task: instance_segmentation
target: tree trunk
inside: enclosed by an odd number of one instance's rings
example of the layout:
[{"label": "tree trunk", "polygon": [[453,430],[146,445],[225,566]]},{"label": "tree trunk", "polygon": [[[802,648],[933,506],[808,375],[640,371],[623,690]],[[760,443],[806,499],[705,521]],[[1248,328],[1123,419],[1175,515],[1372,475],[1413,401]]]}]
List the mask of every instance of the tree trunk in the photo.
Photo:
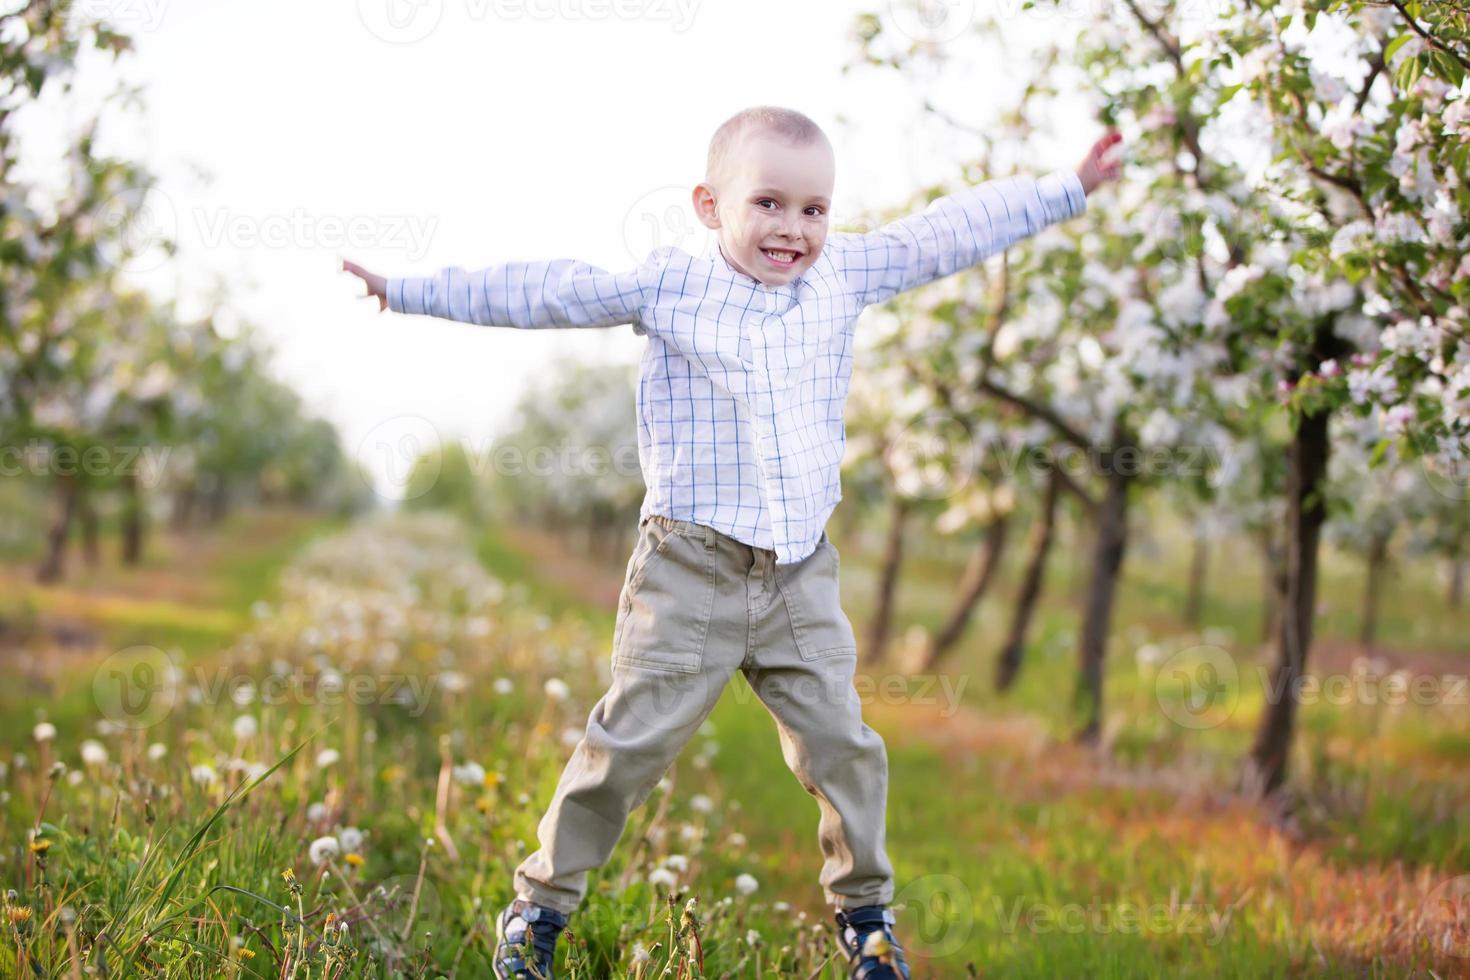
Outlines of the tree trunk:
[{"label": "tree trunk", "polygon": [[903,539],[907,517],[912,507],[912,502],[896,495],[890,508],[890,524],[880,569],[877,598],[869,627],[869,634],[864,657],[864,663],[878,663],[884,658],[891,625],[892,612],[900,568],[903,556]]},{"label": "tree trunk", "polygon": [[1466,576],[1466,562],[1464,558],[1457,556],[1451,560],[1451,566],[1449,580],[1447,588],[1447,604],[1450,609],[1458,609],[1462,606]]},{"label": "tree trunk", "polygon": [[207,497],[206,517],[209,523],[214,524],[219,523],[225,516],[228,510],[229,500],[228,482],[222,477],[216,477]]},{"label": "tree trunk", "polygon": [[1196,629],[1202,622],[1205,597],[1205,589],[1209,560],[1209,541],[1201,526],[1197,524],[1195,529],[1185,602],[1183,612],[1185,622]]},{"label": "tree trunk", "polygon": [[96,568],[100,562],[99,527],[98,517],[91,492],[80,487],[77,492],[76,514],[81,536],[83,560],[89,568]]},{"label": "tree trunk", "polygon": [[1262,616],[1260,640],[1262,644],[1272,643],[1279,631],[1279,619],[1285,587],[1285,571],[1272,529],[1268,526],[1262,530],[1260,537],[1262,562]]},{"label": "tree trunk", "polygon": [[1246,789],[1259,796],[1271,795],[1285,782],[1298,698],[1311,640],[1316,594],[1320,536],[1326,514],[1321,494],[1329,453],[1327,413],[1302,416],[1289,448],[1284,562],[1285,583],[1276,658],[1270,678],[1266,703],[1244,774]]},{"label": "tree trunk", "polygon": [[861,500],[853,499],[834,513],[836,527],[837,543],[841,546],[849,546],[853,542],[855,533],[862,515],[862,504]]},{"label": "tree trunk", "polygon": [[996,681],[997,690],[1006,691],[1012,686],[1021,666],[1027,635],[1041,589],[1046,563],[1054,537],[1056,513],[1061,481],[1054,469],[1050,474],[1038,519],[1033,526],[1028,561],[1006,641],[997,660]]},{"label": "tree trunk", "polygon": [[1001,514],[994,517],[987,526],[981,543],[973,548],[960,584],[959,595],[950,615],[926,651],[918,667],[919,672],[928,672],[962,637],[975,611],[993,580],[1007,541],[1010,515]]},{"label": "tree trunk", "polygon": [[64,573],[66,543],[75,514],[79,489],[75,475],[57,475],[54,484],[54,512],[52,522],[48,530],[46,553],[37,571],[37,582],[52,583],[59,581]]},{"label": "tree trunk", "polygon": [[142,497],[135,473],[125,473],[122,478],[124,501],[122,512],[122,545],[121,560],[125,566],[137,566],[141,560],[146,529],[145,525],[146,519]]},{"label": "tree trunk", "polygon": [[1135,472],[1123,472],[1123,460],[1133,457],[1136,464],[1137,449],[1119,426],[1114,428],[1112,448],[1103,454],[1107,486],[1098,514],[1092,567],[1081,630],[1079,676],[1074,702],[1080,721],[1075,740],[1085,744],[1096,743],[1101,733],[1103,702],[1103,669],[1118,581],[1127,543],[1128,495]]},{"label": "tree trunk", "polygon": [[1382,573],[1386,562],[1391,533],[1375,531],[1371,537],[1367,559],[1367,571],[1363,604],[1363,616],[1359,639],[1363,646],[1371,648],[1375,642],[1378,622],[1379,596],[1382,584]]},{"label": "tree trunk", "polygon": [[192,518],[193,511],[197,496],[197,484],[191,479],[187,484],[177,489],[173,495],[169,523],[171,528],[175,530],[182,530],[188,526]]}]

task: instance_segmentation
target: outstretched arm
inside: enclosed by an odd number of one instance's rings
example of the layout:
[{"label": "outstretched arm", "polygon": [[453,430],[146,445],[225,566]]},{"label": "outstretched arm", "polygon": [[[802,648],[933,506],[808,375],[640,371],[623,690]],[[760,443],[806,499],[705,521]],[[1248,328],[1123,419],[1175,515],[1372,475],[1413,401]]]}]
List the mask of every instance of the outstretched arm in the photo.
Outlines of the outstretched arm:
[{"label": "outstretched arm", "polygon": [[433,316],[484,325],[524,328],[609,327],[641,320],[641,311],[654,294],[665,255],[661,250],[653,252],[641,266],[615,274],[576,260],[512,261],[472,271],[450,266],[429,277],[381,277],[344,260],[343,269],[365,280],[367,295],[377,297],[381,310]]},{"label": "outstretched arm", "polygon": [[1053,224],[1080,214],[1086,209],[1086,195],[1103,182],[1117,177],[1119,166],[1108,153],[1120,138],[1113,132],[1097,142],[1076,172],[1058,172],[1038,178],[1014,177],[986,182],[933,200],[923,211],[894,220],[867,234],[829,234],[826,247],[864,306],[889,300],[894,295],[970,267]]}]

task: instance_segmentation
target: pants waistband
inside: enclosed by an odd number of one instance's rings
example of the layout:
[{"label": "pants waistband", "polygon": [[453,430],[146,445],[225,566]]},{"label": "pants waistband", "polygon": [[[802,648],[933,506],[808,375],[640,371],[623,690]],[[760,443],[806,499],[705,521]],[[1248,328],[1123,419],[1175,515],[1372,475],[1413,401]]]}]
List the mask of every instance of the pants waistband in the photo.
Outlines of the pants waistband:
[{"label": "pants waistband", "polygon": [[[706,548],[713,549],[719,540],[723,539],[732,545],[747,549],[753,553],[763,553],[774,556],[774,549],[764,548],[748,544],[711,527],[686,520],[672,518],[659,514],[649,514],[642,517],[639,524],[640,528],[649,521],[653,521],[677,533],[703,541]],[[829,540],[825,529],[818,543]]]},{"label": "pants waistband", "polygon": [[719,536],[724,536],[714,528],[688,521],[670,518],[660,514],[651,514],[645,516],[640,522],[640,527],[651,520],[677,533],[704,541],[704,546],[708,549],[714,549]]}]

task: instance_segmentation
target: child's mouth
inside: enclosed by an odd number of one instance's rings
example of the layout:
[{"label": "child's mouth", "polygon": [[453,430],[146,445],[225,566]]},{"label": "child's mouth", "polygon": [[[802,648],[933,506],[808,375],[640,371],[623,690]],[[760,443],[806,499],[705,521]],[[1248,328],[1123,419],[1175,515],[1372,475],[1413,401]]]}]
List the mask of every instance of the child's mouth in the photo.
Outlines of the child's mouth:
[{"label": "child's mouth", "polygon": [[798,253],[787,250],[779,250],[761,249],[762,253],[770,263],[778,267],[787,268],[794,266],[799,257]]}]

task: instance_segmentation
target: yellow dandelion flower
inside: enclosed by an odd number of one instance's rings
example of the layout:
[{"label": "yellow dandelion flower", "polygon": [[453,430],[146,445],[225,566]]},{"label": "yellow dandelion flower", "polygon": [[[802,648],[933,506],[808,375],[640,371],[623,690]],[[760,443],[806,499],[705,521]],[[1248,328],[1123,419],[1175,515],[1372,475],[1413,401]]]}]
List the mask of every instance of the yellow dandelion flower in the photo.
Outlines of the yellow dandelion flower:
[{"label": "yellow dandelion flower", "polygon": [[333,912],[327,914],[324,925],[324,932],[334,928],[337,918],[337,914]]},{"label": "yellow dandelion flower", "polygon": [[284,881],[288,884],[293,883],[296,879],[293,868],[288,868],[282,871],[281,875]]},{"label": "yellow dandelion flower", "polygon": [[29,847],[33,853],[43,854],[48,850],[52,842],[47,839],[35,839],[30,842]]},{"label": "yellow dandelion flower", "polygon": [[485,774],[483,781],[483,786],[487,789],[491,789],[498,785],[500,778],[499,772],[491,771]]},{"label": "yellow dandelion flower", "polygon": [[11,923],[17,925],[29,922],[32,916],[32,909],[26,906],[20,906],[12,905],[7,907],[8,916]]},{"label": "yellow dandelion flower", "polygon": [[256,954],[253,950],[242,946],[237,951],[239,959],[250,959],[254,958]]},{"label": "yellow dandelion flower", "polygon": [[493,799],[488,796],[480,796],[475,805],[477,810],[483,814],[489,813],[493,807]]},{"label": "yellow dandelion flower", "polygon": [[536,725],[533,730],[533,734],[538,737],[544,737],[550,734],[552,730],[552,725],[543,722]]},{"label": "yellow dandelion flower", "polygon": [[345,862],[355,867],[359,867],[365,864],[365,859],[361,854],[354,852],[348,852],[344,857]]}]

